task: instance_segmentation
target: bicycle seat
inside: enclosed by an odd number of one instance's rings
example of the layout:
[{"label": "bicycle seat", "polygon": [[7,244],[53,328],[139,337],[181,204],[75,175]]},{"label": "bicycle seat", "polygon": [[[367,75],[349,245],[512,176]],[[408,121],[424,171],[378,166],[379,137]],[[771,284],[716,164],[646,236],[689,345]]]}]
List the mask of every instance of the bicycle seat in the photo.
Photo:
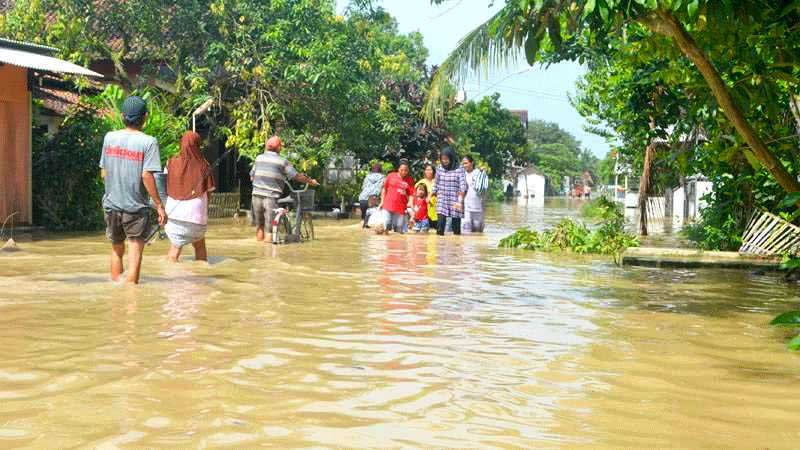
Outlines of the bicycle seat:
[{"label": "bicycle seat", "polygon": [[287,196],[278,200],[278,204],[293,204],[296,202],[295,201],[291,196]]}]

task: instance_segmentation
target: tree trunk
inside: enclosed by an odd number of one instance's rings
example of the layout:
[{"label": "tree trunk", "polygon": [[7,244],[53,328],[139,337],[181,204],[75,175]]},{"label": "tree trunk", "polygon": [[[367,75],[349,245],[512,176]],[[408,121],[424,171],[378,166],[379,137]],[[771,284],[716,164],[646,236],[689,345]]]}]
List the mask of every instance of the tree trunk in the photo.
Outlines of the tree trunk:
[{"label": "tree trunk", "polygon": [[707,56],[677,19],[670,11],[659,9],[653,15],[640,20],[654,32],[665,35],[672,38],[680,49],[695,65],[708,84],[721,109],[751,149],[756,157],[773,176],[786,192],[792,193],[800,191],[800,182],[786,170],[780,161],[757,135],[741,109],[734,100],[730,90]]},{"label": "tree trunk", "polygon": [[651,170],[653,161],[655,157],[656,147],[656,143],[652,142],[647,146],[643,166],[643,171],[640,179],[639,192],[639,202],[640,218],[639,222],[640,228],[640,233],[643,237],[648,235],[647,219],[648,203],[649,197],[651,190]]},{"label": "tree trunk", "polygon": [[682,220],[682,224],[685,225],[688,220],[689,210],[689,204],[688,185],[687,180],[685,176],[681,176],[681,185],[683,192],[683,197]]},{"label": "tree trunk", "polygon": [[790,98],[790,109],[795,119],[796,125],[796,130],[798,135],[800,135],[800,96],[796,95],[792,95]]}]

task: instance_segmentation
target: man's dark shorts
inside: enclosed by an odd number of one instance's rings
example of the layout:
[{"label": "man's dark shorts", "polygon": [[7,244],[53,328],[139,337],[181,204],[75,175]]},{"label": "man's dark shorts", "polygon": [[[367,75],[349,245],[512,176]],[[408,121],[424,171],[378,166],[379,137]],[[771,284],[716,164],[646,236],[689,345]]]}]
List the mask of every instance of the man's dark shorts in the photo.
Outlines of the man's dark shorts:
[{"label": "man's dark shorts", "polygon": [[117,211],[105,211],[105,219],[107,226],[106,231],[106,235],[115,245],[123,242],[127,239],[145,239],[149,236],[151,218],[147,210],[136,213],[132,213]]}]

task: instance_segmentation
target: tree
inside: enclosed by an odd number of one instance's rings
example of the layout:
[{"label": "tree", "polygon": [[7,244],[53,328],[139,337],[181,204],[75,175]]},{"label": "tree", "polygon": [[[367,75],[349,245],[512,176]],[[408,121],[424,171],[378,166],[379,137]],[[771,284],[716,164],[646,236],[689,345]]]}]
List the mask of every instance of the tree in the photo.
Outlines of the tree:
[{"label": "tree", "polygon": [[337,15],[334,0],[261,1],[253,0],[178,0],[170,3],[150,0],[111,1],[63,0],[19,0],[14,8],[0,19],[0,31],[3,35],[59,46],[63,57],[85,63],[101,60],[111,63],[113,80],[129,92],[147,86],[163,90],[173,113],[184,116],[208,98],[215,99],[214,114],[207,116],[220,136],[240,154],[252,158],[263,149],[264,138],[271,133],[282,134],[299,166],[316,171],[330,156],[347,151],[355,153],[361,160],[386,159],[430,154],[443,141],[445,130],[424,123],[419,116],[430,74],[425,64],[427,53],[420,33],[401,34],[392,16],[366,2],[360,7],[350,8],[346,16]]},{"label": "tree", "polygon": [[524,129],[518,118],[500,105],[498,93],[477,101],[469,101],[450,112],[447,119],[447,127],[454,135],[456,149],[463,153],[471,154],[478,159],[486,164],[492,174],[499,178],[506,174],[512,165],[519,165],[528,161],[529,157],[528,146]]},{"label": "tree", "polygon": [[528,125],[527,135],[531,151],[530,161],[538,167],[544,174],[549,184],[550,191],[554,193],[562,191],[562,184],[565,176],[576,177],[585,171],[596,172],[597,158],[587,150],[581,148],[580,143],[572,134],[560,128],[557,124],[540,120],[531,120]]},{"label": "tree", "polygon": [[[794,72],[798,65],[798,57],[794,47],[799,31],[795,24],[800,22],[800,4],[789,0],[771,2],[715,0],[624,0],[620,1],[572,0],[509,0],[500,12],[465,37],[440,68],[431,87],[432,98],[424,112],[430,121],[440,120],[443,113],[440,88],[445,82],[461,80],[486,65],[501,66],[514,62],[518,51],[523,49],[529,64],[542,60],[549,62],[567,59],[581,59],[608,51],[610,41],[623,42],[628,32],[642,26],[648,31],[648,37],[663,36],[701,73],[706,89],[710,91],[717,105],[750,148],[755,157],[787,192],[800,191],[800,183],[785,167],[779,155],[769,148],[748,118],[749,111],[741,100],[743,96],[739,85],[724,79],[710,58],[709,54],[725,55],[726,60],[748,59],[755,48],[765,49],[771,46],[779,57],[777,65],[765,67],[754,81],[784,79],[798,85]],[[740,37],[744,34],[748,37],[745,41],[730,42],[731,36]]]},{"label": "tree", "polygon": [[[782,197],[781,190],[753,153],[737,135],[731,123],[715,106],[715,100],[700,74],[685,62],[665,38],[649,37],[645,28],[641,27],[627,35],[626,42],[610,45],[613,49],[584,60],[589,70],[578,84],[578,93],[572,100],[577,109],[592,125],[591,129],[603,135],[605,130],[612,130],[621,158],[639,170],[647,169],[645,148],[651,149],[652,177],[644,177],[640,192],[683,184],[688,175],[702,174],[714,181],[716,194],[709,202],[714,211],[704,215],[705,226],[718,230],[707,234],[716,242],[709,247],[717,248],[722,232],[740,235],[755,206],[775,210]],[[726,80],[735,80],[743,103],[750,106],[747,118],[760,135],[770,136],[771,147],[781,153],[784,166],[792,174],[798,174],[800,155],[795,137],[796,125],[790,113],[777,105],[790,105],[794,90],[791,83],[776,78],[769,67],[779,63],[781,48],[769,45],[764,38],[755,39],[745,26],[726,35],[730,52],[736,41],[749,40],[754,46],[751,53],[741,52],[735,60],[716,53],[720,48],[711,46],[718,71]],[[736,242],[732,235],[724,237],[726,242]],[[657,149],[649,147],[657,139]]]}]

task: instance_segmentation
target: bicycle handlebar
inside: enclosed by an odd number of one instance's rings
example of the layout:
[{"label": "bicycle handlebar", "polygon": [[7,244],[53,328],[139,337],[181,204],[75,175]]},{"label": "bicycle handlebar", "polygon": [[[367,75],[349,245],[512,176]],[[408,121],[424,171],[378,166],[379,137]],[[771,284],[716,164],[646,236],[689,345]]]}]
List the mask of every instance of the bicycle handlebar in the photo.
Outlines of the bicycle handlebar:
[{"label": "bicycle handlebar", "polygon": [[290,182],[291,181],[286,180],[285,183],[286,185],[292,193],[300,193],[305,192],[308,190],[309,184],[307,183],[305,184],[303,189],[297,190],[295,190]]}]

